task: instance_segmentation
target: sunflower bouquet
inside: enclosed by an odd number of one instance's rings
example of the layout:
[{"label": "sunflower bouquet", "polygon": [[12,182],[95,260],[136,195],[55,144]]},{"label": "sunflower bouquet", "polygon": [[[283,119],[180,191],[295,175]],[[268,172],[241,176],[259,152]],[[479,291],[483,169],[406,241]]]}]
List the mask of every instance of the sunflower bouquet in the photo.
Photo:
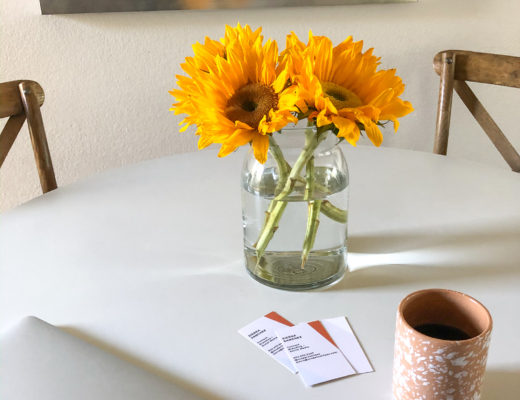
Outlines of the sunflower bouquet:
[{"label": "sunflower bouquet", "polygon": [[[206,38],[204,42],[193,45],[194,57],[188,57],[181,66],[187,76],[177,75],[178,88],[170,92],[176,100],[171,109],[177,114],[187,114],[181,123],[183,131],[194,125],[200,150],[214,143],[221,145],[218,157],[225,157],[242,145],[250,144],[256,161],[264,165],[270,153],[276,164],[278,177],[272,198],[265,212],[265,219],[255,244],[257,268],[261,268],[265,251],[276,232],[290,196],[297,187],[303,188],[303,197],[308,203],[307,225],[301,253],[301,269],[305,266],[316,237],[320,213],[339,223],[346,223],[346,212],[329,201],[316,198],[313,193],[320,190],[320,184],[316,179],[314,164],[314,151],[330,135],[355,146],[363,133],[376,147],[382,143],[383,137],[380,128],[391,120],[396,131],[399,125],[398,119],[414,110],[410,103],[399,98],[404,90],[404,85],[393,69],[387,70],[378,69],[380,59],[372,54],[372,49],[362,52],[363,43],[349,37],[335,47],[328,37],[310,35],[306,45],[293,32],[287,36],[285,49],[280,53],[276,41],[268,40],[264,43],[260,28],[254,31],[249,27],[238,24],[236,28],[226,26],[225,35],[218,41]],[[292,165],[286,159],[274,135],[288,125],[306,121],[305,140],[300,153]]]}]

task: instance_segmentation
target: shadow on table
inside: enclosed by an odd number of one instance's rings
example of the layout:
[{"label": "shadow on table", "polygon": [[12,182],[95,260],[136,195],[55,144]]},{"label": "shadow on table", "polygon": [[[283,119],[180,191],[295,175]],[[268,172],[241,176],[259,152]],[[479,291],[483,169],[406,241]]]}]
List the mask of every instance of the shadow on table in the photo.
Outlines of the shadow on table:
[{"label": "shadow on table", "polygon": [[520,371],[500,370],[487,370],[485,376],[481,396],[482,394],[482,400],[518,400],[520,397]]},{"label": "shadow on table", "polygon": [[457,228],[442,232],[430,231],[395,233],[385,233],[367,236],[353,236],[348,238],[348,262],[350,271],[343,280],[328,290],[337,290],[381,286],[387,286],[443,280],[472,279],[488,279],[494,276],[520,274],[518,259],[520,259],[520,222],[508,221],[501,224],[496,223],[492,226],[464,228]]},{"label": "shadow on table", "polygon": [[115,355],[121,359],[129,363],[137,366],[163,379],[164,380],[174,384],[187,391],[193,393],[206,400],[224,400],[224,398],[218,396],[191,382],[173,375],[149,363],[143,361],[107,343],[84,333],[76,328],[68,326],[60,326],[60,328],[68,333],[89,343],[111,354]]},{"label": "shadow on table", "polygon": [[452,282],[463,279],[474,279],[485,280],[498,275],[520,275],[520,270],[514,270],[510,268],[496,268],[491,266],[469,267],[428,267],[412,265],[388,265],[384,266],[379,266],[348,272],[344,279],[332,287],[325,289],[332,291],[337,290],[392,286],[448,280]]},{"label": "shadow on table", "polygon": [[357,235],[348,238],[349,252],[379,254],[440,248],[457,248],[463,246],[487,245],[495,243],[520,243],[520,221],[509,221],[495,221],[491,224],[478,226],[445,228],[441,230],[435,228],[404,232],[384,232],[373,235]]}]

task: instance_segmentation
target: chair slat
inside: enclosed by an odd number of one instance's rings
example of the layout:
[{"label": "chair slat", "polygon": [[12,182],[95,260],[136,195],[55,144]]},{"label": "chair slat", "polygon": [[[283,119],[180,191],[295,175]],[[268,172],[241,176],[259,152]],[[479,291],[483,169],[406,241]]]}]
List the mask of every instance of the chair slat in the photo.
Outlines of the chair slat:
[{"label": "chair slat", "polygon": [[455,55],[447,52],[442,55],[442,66],[440,77],[440,83],[437,116],[436,130],[434,146],[434,153],[443,155],[447,154],[448,141],[453,92],[455,64]]},{"label": "chair slat", "polygon": [[23,82],[19,84],[19,91],[22,103],[25,111],[38,171],[42,188],[44,193],[56,189],[57,185],[55,177],[51,158],[46,137],[38,99],[33,91],[33,86],[29,83]]},{"label": "chair slat", "polygon": [[454,87],[456,92],[495,146],[514,172],[520,172],[520,156],[510,142],[478,99],[474,93],[466,83],[462,81],[455,81]]},{"label": "chair slat", "polygon": [[0,118],[8,117],[24,113],[23,105],[20,98],[19,85],[22,82],[27,82],[38,102],[39,106],[43,105],[45,97],[44,92],[40,85],[36,82],[30,81],[17,80],[15,81],[0,83]]},{"label": "chair slat", "polygon": [[0,167],[1,167],[17,136],[26,119],[25,114],[19,114],[9,118],[0,135]]},{"label": "chair slat", "polygon": [[458,50],[446,50],[448,51],[438,53],[434,59],[434,69],[440,76],[442,69],[442,54],[447,53],[456,54],[457,58],[457,64],[454,77],[457,80],[461,80],[520,88],[520,57],[466,51]]}]

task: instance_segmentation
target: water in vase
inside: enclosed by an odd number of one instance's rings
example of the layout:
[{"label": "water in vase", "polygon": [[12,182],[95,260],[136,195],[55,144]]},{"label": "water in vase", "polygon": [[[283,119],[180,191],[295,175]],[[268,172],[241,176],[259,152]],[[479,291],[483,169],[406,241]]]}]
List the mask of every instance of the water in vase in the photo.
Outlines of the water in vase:
[{"label": "water in vase", "polygon": [[[319,214],[319,223],[314,245],[304,265],[302,267],[302,250],[307,224],[308,202],[305,198],[305,182],[296,182],[294,189],[288,197],[284,199],[287,203],[276,230],[263,255],[259,261],[255,246],[265,221],[265,213],[274,197],[278,180],[276,168],[266,168],[261,171],[262,176],[247,175],[243,176],[242,194],[243,212],[244,246],[247,268],[254,278],[260,280],[265,284],[286,289],[298,290],[324,286],[335,281],[343,274],[346,264],[347,222],[342,223],[330,218],[323,212]],[[342,210],[347,210],[348,202],[348,175],[336,168],[317,166],[315,170],[315,188],[311,200],[326,202]]]}]

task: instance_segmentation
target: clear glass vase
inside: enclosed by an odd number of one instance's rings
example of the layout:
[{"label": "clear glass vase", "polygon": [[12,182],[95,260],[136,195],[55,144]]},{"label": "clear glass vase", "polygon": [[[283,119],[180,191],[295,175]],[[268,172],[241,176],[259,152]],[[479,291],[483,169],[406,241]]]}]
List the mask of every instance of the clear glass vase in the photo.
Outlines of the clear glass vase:
[{"label": "clear glass vase", "polygon": [[289,128],[273,134],[270,143],[267,161],[261,165],[255,158],[251,149],[246,157],[242,172],[242,204],[245,258],[247,270],[254,279],[269,286],[289,290],[301,290],[312,289],[329,285],[339,280],[346,270],[347,242],[348,168],[337,138],[331,131],[317,133],[316,128]]}]

